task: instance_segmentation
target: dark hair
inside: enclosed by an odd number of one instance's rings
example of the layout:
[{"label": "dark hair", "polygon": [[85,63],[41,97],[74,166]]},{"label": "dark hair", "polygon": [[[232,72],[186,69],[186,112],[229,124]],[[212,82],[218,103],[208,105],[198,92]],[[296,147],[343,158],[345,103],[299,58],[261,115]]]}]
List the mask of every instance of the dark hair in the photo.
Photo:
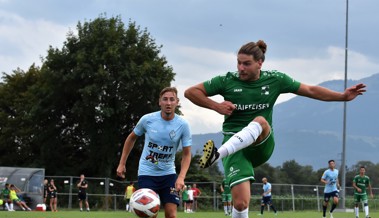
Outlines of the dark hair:
[{"label": "dark hair", "polygon": [[262,60],[263,63],[265,60],[265,55],[267,48],[267,47],[266,43],[262,40],[258,40],[258,42],[250,42],[244,45],[239,49],[238,54],[241,54],[252,55],[253,57],[256,61],[261,60]]},{"label": "dark hair", "polygon": [[328,161],[329,165],[331,162],[336,162],[332,159]]},{"label": "dark hair", "polygon": [[365,166],[360,166],[360,169],[363,168],[365,169]]}]

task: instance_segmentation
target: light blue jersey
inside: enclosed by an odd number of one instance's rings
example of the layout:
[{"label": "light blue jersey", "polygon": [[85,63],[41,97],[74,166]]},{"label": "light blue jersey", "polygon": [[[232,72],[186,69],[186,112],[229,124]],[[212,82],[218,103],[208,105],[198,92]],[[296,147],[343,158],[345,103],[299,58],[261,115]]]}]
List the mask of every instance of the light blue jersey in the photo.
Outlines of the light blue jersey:
[{"label": "light blue jersey", "polygon": [[324,193],[328,193],[333,192],[338,190],[337,188],[338,174],[338,170],[336,169],[332,170],[330,169],[326,169],[322,176],[322,179],[326,180],[328,182],[325,186],[324,191]]},{"label": "light blue jersey", "polygon": [[169,121],[164,120],[161,116],[161,111],[157,111],[143,116],[139,121],[133,131],[136,135],[140,136],[145,135],[145,141],[144,146],[139,163],[138,175],[161,176],[173,174],[176,174],[175,167],[175,155],[181,141],[182,147],[192,146],[192,137],[188,123],[181,117],[175,114],[175,117]]},{"label": "light blue jersey", "polygon": [[[269,190],[271,189],[271,185],[268,181],[266,184],[263,184],[263,192],[265,193]],[[271,196],[271,191],[268,193],[263,195],[264,197],[269,196]]]}]

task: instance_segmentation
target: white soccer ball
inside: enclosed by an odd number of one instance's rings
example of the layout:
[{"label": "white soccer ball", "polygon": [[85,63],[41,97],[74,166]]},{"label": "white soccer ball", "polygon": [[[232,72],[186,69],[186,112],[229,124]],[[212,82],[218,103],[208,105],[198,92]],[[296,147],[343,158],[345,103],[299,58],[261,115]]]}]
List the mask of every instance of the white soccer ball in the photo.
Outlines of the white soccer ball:
[{"label": "white soccer ball", "polygon": [[132,195],[130,199],[130,207],[132,212],[136,215],[141,218],[150,218],[158,214],[160,207],[160,200],[159,195],[152,190],[147,188],[143,188],[135,191]]}]

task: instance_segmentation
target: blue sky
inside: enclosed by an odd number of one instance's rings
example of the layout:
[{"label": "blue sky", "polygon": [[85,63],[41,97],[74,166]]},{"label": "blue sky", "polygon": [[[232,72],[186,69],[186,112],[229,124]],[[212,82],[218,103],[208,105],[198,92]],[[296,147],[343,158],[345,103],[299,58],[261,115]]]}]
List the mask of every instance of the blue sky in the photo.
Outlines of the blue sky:
[{"label": "blue sky", "polygon": [[[197,107],[184,98],[183,93],[186,88],[220,74],[236,69],[236,52],[242,44],[262,39],[269,45],[263,69],[274,69],[287,73],[295,79],[308,84],[318,84],[327,80],[344,78],[346,0],[325,0],[311,1],[289,0],[285,1],[277,0],[260,1],[256,0],[189,0],[185,1],[171,0],[57,0],[0,0],[0,72],[10,73],[17,68],[25,70],[33,63],[40,65],[40,57],[45,57],[49,46],[61,48],[69,30],[76,30],[76,23],[92,20],[104,13],[109,17],[120,15],[126,24],[130,19],[142,28],[146,28],[158,45],[163,45],[161,52],[177,74],[173,85],[179,88],[182,109],[192,128],[193,133],[220,132],[223,117],[215,112]],[[379,0],[349,0],[349,50],[348,79],[360,79],[379,72],[379,44],[377,40],[379,33]],[[281,102],[291,97],[291,95],[284,95],[278,100]],[[220,97],[214,99],[221,101]]]}]

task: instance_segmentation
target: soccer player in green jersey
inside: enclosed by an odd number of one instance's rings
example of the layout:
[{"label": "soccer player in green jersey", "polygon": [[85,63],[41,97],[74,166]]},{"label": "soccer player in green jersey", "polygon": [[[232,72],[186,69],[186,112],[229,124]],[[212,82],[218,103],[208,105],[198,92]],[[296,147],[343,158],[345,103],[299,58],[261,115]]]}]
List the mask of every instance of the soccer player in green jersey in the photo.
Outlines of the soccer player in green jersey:
[{"label": "soccer player in green jersey", "polygon": [[14,211],[13,207],[13,203],[10,198],[10,192],[9,185],[7,182],[4,187],[1,191],[1,198],[6,207],[8,211]]},{"label": "soccer player in green jersey", "polygon": [[[274,134],[271,127],[273,108],[276,100],[281,93],[292,93],[303,96],[324,101],[349,101],[364,93],[366,85],[360,84],[347,88],[344,92],[338,92],[319,86],[306,85],[295,80],[281,72],[261,70],[265,57],[267,46],[263,40],[256,42],[249,42],[241,47],[237,55],[237,66],[238,72],[229,72],[223,75],[217,76],[209,80],[191,87],[185,91],[185,96],[196,105],[213,110],[225,116],[223,126],[224,139],[221,147],[218,150],[210,139],[204,146],[204,152],[199,162],[200,166],[204,168],[211,166],[216,160],[223,159],[226,181],[231,186],[234,208],[231,216],[244,218],[248,217],[248,207],[250,200],[250,183],[255,180],[253,168],[265,163],[270,157],[274,149]],[[213,100],[208,96],[220,95],[224,97],[224,101],[220,103]]]},{"label": "soccer player in green jersey", "polygon": [[225,179],[224,179],[220,187],[220,189],[222,196],[222,200],[224,207],[224,211],[225,215],[231,215],[231,210],[232,200],[231,191],[229,186],[230,185],[226,183]]},{"label": "soccer player in green jersey", "polygon": [[367,187],[369,191],[371,198],[373,198],[372,187],[371,188],[370,178],[364,174],[366,171],[364,165],[360,167],[359,175],[356,175],[353,180],[354,193],[355,209],[356,218],[360,217],[359,216],[359,202],[363,202],[364,204],[364,209],[366,217],[367,218],[369,218],[369,213],[368,198],[366,190]]}]

